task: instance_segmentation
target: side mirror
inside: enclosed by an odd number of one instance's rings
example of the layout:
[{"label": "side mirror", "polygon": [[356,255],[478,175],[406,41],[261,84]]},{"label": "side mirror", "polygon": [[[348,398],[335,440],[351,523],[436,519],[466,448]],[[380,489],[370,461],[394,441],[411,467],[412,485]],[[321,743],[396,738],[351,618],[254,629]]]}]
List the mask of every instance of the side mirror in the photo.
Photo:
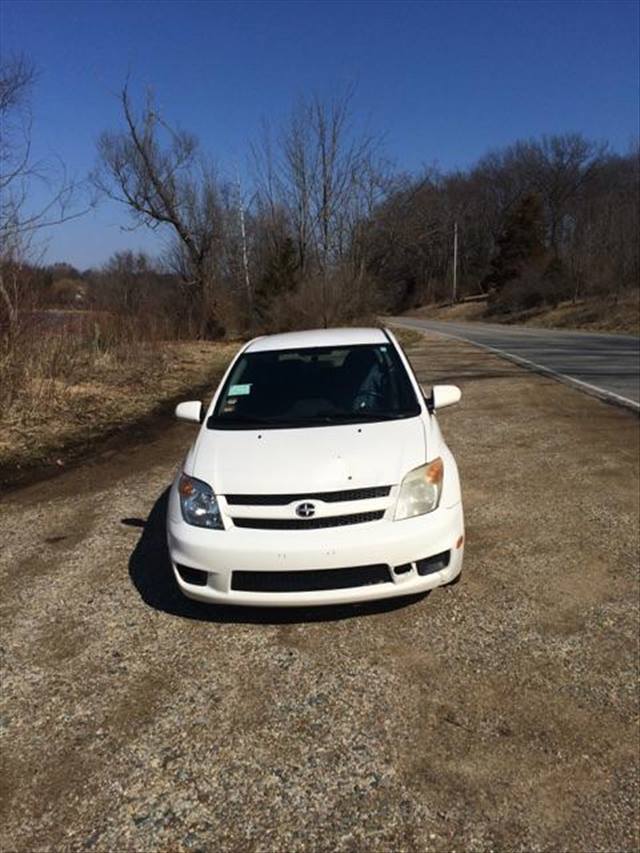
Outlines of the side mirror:
[{"label": "side mirror", "polygon": [[431,401],[431,410],[437,410],[458,403],[462,396],[460,388],[454,385],[437,385],[433,387]]},{"label": "side mirror", "polygon": [[178,404],[175,409],[175,415],[178,419],[191,422],[201,423],[203,418],[203,409],[201,401],[187,401]]}]

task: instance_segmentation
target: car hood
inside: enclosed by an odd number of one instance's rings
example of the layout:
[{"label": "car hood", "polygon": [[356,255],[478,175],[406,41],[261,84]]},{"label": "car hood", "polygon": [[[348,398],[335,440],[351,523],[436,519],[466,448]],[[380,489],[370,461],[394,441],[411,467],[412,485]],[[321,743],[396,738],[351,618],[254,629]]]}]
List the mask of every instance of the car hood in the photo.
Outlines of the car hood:
[{"label": "car hood", "polygon": [[424,426],[420,417],[389,422],[275,430],[218,430],[202,429],[186,473],[210,484],[217,494],[251,494],[304,493],[398,484],[409,470],[425,462],[427,458]]}]

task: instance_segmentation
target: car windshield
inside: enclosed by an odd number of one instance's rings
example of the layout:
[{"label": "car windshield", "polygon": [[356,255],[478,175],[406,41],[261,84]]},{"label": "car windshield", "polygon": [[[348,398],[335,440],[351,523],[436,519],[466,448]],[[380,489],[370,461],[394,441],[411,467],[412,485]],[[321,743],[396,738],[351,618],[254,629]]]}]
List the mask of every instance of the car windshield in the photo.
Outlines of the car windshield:
[{"label": "car windshield", "polygon": [[210,429],[243,429],[317,426],[390,420],[417,416],[421,410],[408,374],[392,344],[306,348],[246,353],[239,358],[226,382],[207,425]]}]

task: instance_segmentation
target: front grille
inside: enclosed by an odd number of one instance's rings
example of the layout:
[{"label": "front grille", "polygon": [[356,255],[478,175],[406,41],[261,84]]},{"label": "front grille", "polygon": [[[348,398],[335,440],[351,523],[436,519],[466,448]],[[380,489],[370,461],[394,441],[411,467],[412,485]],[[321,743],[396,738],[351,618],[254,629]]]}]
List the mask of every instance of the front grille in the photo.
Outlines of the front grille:
[{"label": "front grille", "polygon": [[392,486],[380,486],[348,490],[314,493],[254,495],[226,495],[227,505],[244,505],[279,506],[302,500],[320,500],[326,502],[336,502],[353,501],[377,498],[388,496]]},{"label": "front grille", "polygon": [[341,589],[390,582],[391,578],[388,566],[383,564],[366,566],[324,570],[292,571],[233,571],[232,576],[231,589],[253,592],[280,593],[285,592],[304,592]]},{"label": "front grille", "polygon": [[280,530],[302,530],[317,529],[359,524],[379,520],[384,516],[384,510],[337,516],[306,519],[236,518],[232,519],[234,526],[241,528]]}]

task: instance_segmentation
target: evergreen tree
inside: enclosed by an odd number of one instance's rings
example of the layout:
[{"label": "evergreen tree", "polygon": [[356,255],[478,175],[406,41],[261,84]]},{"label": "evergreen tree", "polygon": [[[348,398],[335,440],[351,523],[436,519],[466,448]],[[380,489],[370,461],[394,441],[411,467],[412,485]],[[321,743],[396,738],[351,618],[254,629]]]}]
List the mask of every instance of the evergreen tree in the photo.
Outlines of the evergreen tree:
[{"label": "evergreen tree", "polygon": [[263,320],[267,319],[272,305],[278,298],[295,289],[297,283],[298,261],[296,249],[292,239],[288,237],[278,241],[275,247],[270,253],[265,265],[264,271],[257,283],[255,295],[255,308],[258,317]]},{"label": "evergreen tree", "polygon": [[509,216],[503,233],[497,242],[497,251],[491,262],[491,268],[483,283],[486,287],[496,291],[502,290],[507,283],[518,278],[526,268],[542,263],[545,257],[544,233],[545,229],[542,202],[537,193],[524,196]]}]

